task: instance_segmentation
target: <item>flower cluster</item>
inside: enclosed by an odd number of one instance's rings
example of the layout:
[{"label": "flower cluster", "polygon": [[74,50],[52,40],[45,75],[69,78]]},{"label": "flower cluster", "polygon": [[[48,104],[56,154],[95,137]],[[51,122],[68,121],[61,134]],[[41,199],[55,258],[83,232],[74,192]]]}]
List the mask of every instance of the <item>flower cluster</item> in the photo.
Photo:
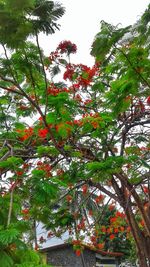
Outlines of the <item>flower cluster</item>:
[{"label": "flower cluster", "polygon": [[60,51],[61,54],[65,53],[69,54],[68,55],[72,53],[76,53],[77,49],[77,46],[73,43],[70,41],[63,41],[58,45],[57,50]]},{"label": "flower cluster", "polygon": [[64,92],[68,93],[71,91],[69,89],[65,88],[58,88],[58,87],[53,84],[55,83],[51,83],[48,88],[47,91],[48,95],[56,96],[60,93]]},{"label": "flower cluster", "polygon": [[45,138],[47,137],[48,133],[48,129],[46,128],[42,129],[39,129],[38,131],[38,135],[39,137],[44,139]]},{"label": "flower cluster", "polygon": [[23,129],[17,129],[16,132],[19,133],[20,137],[19,136],[20,141],[24,141],[31,137],[33,134],[33,129],[34,128],[30,127],[26,129],[21,130]]},{"label": "flower cluster", "polygon": [[46,177],[51,177],[52,176],[51,169],[52,171],[52,166],[49,164],[44,162],[38,161],[37,164],[37,168],[38,170],[42,170],[45,171]]}]

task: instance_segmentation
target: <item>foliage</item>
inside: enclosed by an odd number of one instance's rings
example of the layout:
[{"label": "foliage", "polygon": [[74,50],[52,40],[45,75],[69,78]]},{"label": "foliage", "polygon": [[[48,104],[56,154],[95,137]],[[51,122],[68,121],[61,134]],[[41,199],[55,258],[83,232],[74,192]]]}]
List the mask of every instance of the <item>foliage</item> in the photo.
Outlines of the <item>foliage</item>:
[{"label": "foliage", "polygon": [[[39,45],[38,35],[39,31],[50,33],[54,32],[57,27],[56,21],[64,12],[60,5],[55,5],[50,1],[21,1],[23,5],[15,5],[16,1],[1,1],[2,16],[0,20],[2,24],[10,11],[10,17],[4,29],[10,31],[9,38],[0,27],[0,39],[5,52],[0,59],[0,104],[0,121],[1,125],[0,140],[1,203],[3,208],[0,212],[1,231],[0,235],[1,261],[6,260],[5,266],[41,266],[39,255],[29,249],[35,244],[36,251],[45,240],[42,235],[37,241],[36,230],[36,222],[42,222],[48,231],[47,237],[59,236],[68,229],[71,237],[77,239],[72,241],[78,257],[85,241],[99,250],[123,251],[126,257],[130,256],[129,251],[134,240],[140,265],[146,267],[149,260],[150,229],[149,202],[150,197],[149,170],[149,158],[150,148],[149,131],[150,99],[149,90],[150,84],[149,75],[150,71],[149,54],[149,6],[137,24],[124,28],[115,27],[105,22],[101,22],[101,28],[93,43],[91,52],[96,60],[95,65],[91,67],[80,64],[73,64],[70,60],[71,54],[76,52],[77,48],[75,44],[69,41],[64,41],[46,58]],[[32,33],[36,38],[36,45],[26,39]],[[57,73],[63,73],[63,81],[58,81]],[[13,51],[7,50],[5,46],[13,48]],[[21,31],[27,24],[27,31]],[[34,21],[34,16],[40,17]],[[14,26],[10,28],[12,21]]]}]

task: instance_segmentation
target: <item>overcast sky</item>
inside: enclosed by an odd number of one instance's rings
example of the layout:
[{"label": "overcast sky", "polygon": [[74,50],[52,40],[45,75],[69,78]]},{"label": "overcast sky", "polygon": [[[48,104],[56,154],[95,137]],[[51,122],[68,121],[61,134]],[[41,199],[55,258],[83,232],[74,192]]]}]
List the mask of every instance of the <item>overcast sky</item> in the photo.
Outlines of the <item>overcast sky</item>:
[{"label": "overcast sky", "polygon": [[44,49],[47,55],[51,51],[55,49],[59,42],[65,40],[69,40],[75,43],[78,47],[78,51],[77,55],[72,58],[74,62],[79,63],[87,64],[92,65],[93,59],[90,55],[90,48],[95,35],[97,34],[100,28],[100,21],[103,20],[114,25],[120,23],[124,26],[130,25],[136,22],[145,10],[150,2],[149,0],[86,0],[58,0],[66,9],[65,15],[58,21],[61,26],[60,31],[58,31],[54,34],[46,38],[42,36],[40,43]]}]

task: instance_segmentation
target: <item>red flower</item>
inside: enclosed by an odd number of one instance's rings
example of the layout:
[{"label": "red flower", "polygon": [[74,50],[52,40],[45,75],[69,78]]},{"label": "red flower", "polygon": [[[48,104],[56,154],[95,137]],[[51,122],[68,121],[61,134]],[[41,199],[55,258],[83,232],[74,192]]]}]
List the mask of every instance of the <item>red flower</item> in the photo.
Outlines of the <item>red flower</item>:
[{"label": "red flower", "polygon": [[149,190],[147,186],[143,186],[143,189],[144,193],[149,193]]},{"label": "red flower", "polygon": [[46,238],[45,240],[43,237],[42,235],[39,239],[39,241],[41,244],[45,242],[46,242]]},{"label": "red flower", "polygon": [[116,237],[114,236],[116,235],[112,234],[109,236],[110,240],[112,240]]},{"label": "red flower", "polygon": [[117,211],[115,215],[117,216],[115,217],[125,218],[125,214],[121,212]]},{"label": "red flower", "polygon": [[99,123],[96,121],[91,121],[91,123],[94,129],[98,128],[99,127]]},{"label": "red flower", "polygon": [[72,243],[73,245],[77,245],[76,246],[81,244],[81,241],[79,240],[73,240]]},{"label": "red flower", "polygon": [[16,171],[17,176],[22,176],[23,172],[24,171]]},{"label": "red flower", "polygon": [[101,232],[106,233],[106,227],[104,226],[101,227]]},{"label": "red flower", "polygon": [[104,197],[101,193],[99,196],[95,198],[95,201],[97,204],[103,201]]},{"label": "red flower", "polygon": [[86,184],[82,186],[82,189],[83,195],[86,195],[88,190],[88,186]]},{"label": "red flower", "polygon": [[98,249],[100,249],[100,250],[104,248],[104,243],[100,243],[98,244],[97,245]]},{"label": "red flower", "polygon": [[68,64],[66,68],[66,71],[65,71],[63,76],[64,80],[68,80],[66,79],[72,80],[73,78],[74,72],[75,74],[74,70],[74,66],[70,64]]},{"label": "red flower", "polygon": [[61,54],[65,53],[69,54],[68,55],[72,53],[76,53],[77,49],[77,46],[73,43],[70,42],[72,41],[64,41],[62,42],[58,45],[57,50],[61,50],[60,51]]},{"label": "red flower", "polygon": [[93,211],[91,210],[89,210],[89,216],[93,216]]},{"label": "red flower", "polygon": [[76,255],[76,256],[80,256],[81,255],[81,251],[82,250],[78,249],[75,251]]},{"label": "red flower", "polygon": [[116,217],[112,217],[111,219],[110,217],[110,223],[115,223],[117,219]]},{"label": "red flower", "polygon": [[22,212],[21,210],[22,214],[28,214],[29,213],[29,209],[25,208],[27,209],[23,209]]},{"label": "red flower", "polygon": [[114,228],[107,228],[107,232],[108,234],[112,233],[113,229]]},{"label": "red flower", "polygon": [[47,238],[51,238],[53,235],[53,233],[52,232],[48,232],[47,237]]},{"label": "red flower", "polygon": [[115,205],[111,204],[110,204],[108,208],[109,208],[110,212],[111,211],[115,209]]},{"label": "red flower", "polygon": [[36,243],[35,248],[36,252],[39,248],[39,247]]},{"label": "red flower", "polygon": [[71,202],[72,200],[72,196],[71,195],[67,195],[66,198],[67,202]]},{"label": "red flower", "polygon": [[95,243],[97,239],[96,236],[91,236],[90,238],[91,242]]},{"label": "red flower", "polygon": [[120,229],[121,232],[124,232],[125,230],[125,228],[121,226]]},{"label": "red flower", "polygon": [[150,96],[148,96],[146,100],[148,105],[150,105]]},{"label": "red flower", "polygon": [[43,138],[47,138],[46,137],[48,133],[48,129],[44,128],[46,129],[40,129],[38,132],[39,137]]}]

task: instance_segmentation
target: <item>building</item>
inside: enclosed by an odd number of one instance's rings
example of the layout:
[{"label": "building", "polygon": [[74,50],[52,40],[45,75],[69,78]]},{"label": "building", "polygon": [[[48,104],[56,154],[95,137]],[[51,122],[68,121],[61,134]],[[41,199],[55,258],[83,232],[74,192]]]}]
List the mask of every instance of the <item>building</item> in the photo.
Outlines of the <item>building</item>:
[{"label": "building", "polygon": [[45,254],[47,263],[50,264],[55,267],[119,267],[120,260],[123,255],[122,253],[116,252],[106,252],[84,244],[84,248],[83,252],[80,256],[76,256],[76,255],[71,244],[65,243],[57,245],[56,245],[45,248],[40,251]]}]

